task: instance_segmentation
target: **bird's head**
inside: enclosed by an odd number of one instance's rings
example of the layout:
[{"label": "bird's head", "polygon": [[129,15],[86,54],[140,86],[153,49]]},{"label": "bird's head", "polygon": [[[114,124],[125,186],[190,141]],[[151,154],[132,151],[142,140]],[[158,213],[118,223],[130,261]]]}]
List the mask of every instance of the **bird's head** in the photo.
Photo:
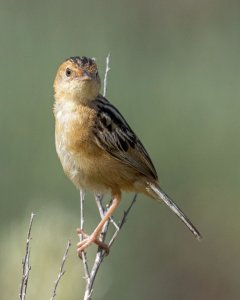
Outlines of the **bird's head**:
[{"label": "bird's head", "polygon": [[61,64],[57,72],[56,77],[54,83],[54,87],[55,95],[57,96],[70,98],[77,101],[80,100],[91,100],[95,99],[98,94],[100,90],[100,78],[98,72],[97,66],[95,60],[91,58],[84,57],[75,56],[77,57],[71,57]]}]

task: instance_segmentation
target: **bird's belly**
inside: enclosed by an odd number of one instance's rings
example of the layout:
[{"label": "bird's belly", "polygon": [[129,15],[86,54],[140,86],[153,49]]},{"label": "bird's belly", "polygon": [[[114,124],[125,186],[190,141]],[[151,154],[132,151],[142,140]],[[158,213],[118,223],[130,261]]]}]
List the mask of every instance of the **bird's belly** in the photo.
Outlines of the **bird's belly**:
[{"label": "bird's belly", "polygon": [[102,179],[101,173],[96,163],[96,158],[98,161],[102,159],[95,153],[90,149],[86,149],[86,145],[82,144],[83,145],[78,145],[77,151],[76,151],[64,143],[63,139],[62,141],[56,142],[56,146],[57,152],[63,167],[64,171],[74,184],[78,188],[87,189],[103,193],[108,192],[109,188]]},{"label": "bird's belly", "polygon": [[119,162],[111,159],[110,162],[106,157],[102,157],[106,154],[101,152],[97,155],[98,154],[89,153],[86,156],[86,151],[82,151],[79,149],[78,153],[71,151],[67,150],[64,146],[59,146],[61,147],[57,147],[57,151],[64,170],[64,171],[74,184],[78,188],[95,191],[93,192],[106,193],[112,191],[136,191],[135,181],[136,175],[131,168],[126,172],[126,166],[123,168],[122,164],[119,164]]}]

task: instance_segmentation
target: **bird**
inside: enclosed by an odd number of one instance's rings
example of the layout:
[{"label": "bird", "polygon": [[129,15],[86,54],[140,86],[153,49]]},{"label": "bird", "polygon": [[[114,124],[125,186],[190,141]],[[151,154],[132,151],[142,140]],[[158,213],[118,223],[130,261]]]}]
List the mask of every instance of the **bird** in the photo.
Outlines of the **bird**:
[{"label": "bird", "polygon": [[[122,192],[130,192],[141,193],[151,198],[164,203],[173,211],[188,228],[199,241],[201,238],[201,234],[179,207],[175,203],[163,190],[160,186],[157,173],[150,156],[140,140],[117,108],[112,104],[100,93],[101,85],[96,59],[83,56],[76,56],[66,59],[58,68],[54,82],[54,100],[53,111],[55,119],[55,139],[56,151],[65,173],[77,188],[103,194],[110,193],[112,198],[111,206],[90,236],[83,232],[84,239],[76,245],[79,256],[92,243],[99,244],[98,237],[104,225],[116,210],[122,198]],[[103,243],[101,246],[107,250],[107,246]]]}]

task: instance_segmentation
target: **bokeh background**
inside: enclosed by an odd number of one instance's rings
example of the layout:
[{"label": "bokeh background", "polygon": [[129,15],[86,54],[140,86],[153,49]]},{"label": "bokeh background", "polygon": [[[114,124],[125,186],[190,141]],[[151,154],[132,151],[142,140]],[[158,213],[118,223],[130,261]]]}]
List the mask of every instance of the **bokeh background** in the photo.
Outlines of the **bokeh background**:
[{"label": "bokeh background", "polygon": [[[54,143],[53,94],[52,84],[58,65],[69,56],[80,55],[96,57],[103,78],[106,55],[111,52],[111,68],[108,81],[108,98],[119,108],[148,150],[155,164],[163,188],[173,197],[203,234],[204,240],[199,244],[186,228],[167,208],[140,195],[136,204],[111,253],[102,266],[95,285],[94,299],[123,299],[210,300],[234,300],[240,298],[240,203],[239,199],[240,159],[239,123],[240,101],[240,1],[201,0],[163,1],[152,0],[112,1],[60,1],[1,0],[0,5],[0,154],[1,244],[0,251],[0,280],[1,300],[17,299],[21,273],[21,260],[24,254],[27,229],[31,211],[36,213],[32,234],[31,255],[32,269],[29,282],[28,299],[49,299],[68,238],[73,242],[65,268],[67,272],[60,283],[57,299],[82,299],[84,285],[82,265],[75,253],[75,244],[78,240],[74,232],[79,223],[79,193],[65,176],[56,155]],[[91,231],[99,220],[98,214],[92,194],[88,192],[86,206],[87,232]],[[132,195],[125,195],[118,212],[117,219],[128,204]],[[89,251],[89,258],[93,257],[95,249],[94,245]]]}]

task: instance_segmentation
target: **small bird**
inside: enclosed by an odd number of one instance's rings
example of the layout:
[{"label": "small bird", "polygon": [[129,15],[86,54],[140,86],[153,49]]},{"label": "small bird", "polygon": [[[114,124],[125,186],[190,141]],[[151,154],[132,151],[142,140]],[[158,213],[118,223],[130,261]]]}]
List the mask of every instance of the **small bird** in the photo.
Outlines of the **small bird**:
[{"label": "small bird", "polygon": [[[120,203],[122,191],[142,193],[153,199],[164,202],[181,220],[187,226],[197,239],[201,239],[201,235],[188,218],[165,192],[160,188],[157,173],[150,157],[139,139],[118,110],[104,97],[100,93],[100,79],[95,59],[76,56],[68,59],[59,66],[54,83],[54,96],[55,136],[56,150],[65,173],[78,189],[87,189],[99,193],[111,192],[112,198],[112,203],[105,215],[91,235],[82,234],[86,238],[77,245],[77,251],[79,255],[92,243],[99,243],[98,237],[104,224],[112,215]],[[101,246],[107,249],[106,245]]]}]

